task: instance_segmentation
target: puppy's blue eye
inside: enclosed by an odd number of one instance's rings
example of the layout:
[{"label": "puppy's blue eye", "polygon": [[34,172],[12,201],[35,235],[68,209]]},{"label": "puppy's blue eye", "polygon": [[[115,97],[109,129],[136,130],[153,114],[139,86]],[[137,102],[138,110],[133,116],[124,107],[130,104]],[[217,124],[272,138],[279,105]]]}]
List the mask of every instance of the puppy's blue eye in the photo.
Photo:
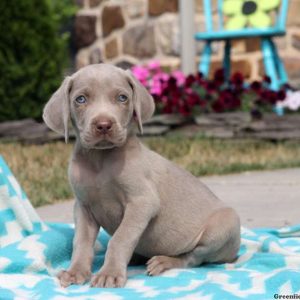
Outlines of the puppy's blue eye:
[{"label": "puppy's blue eye", "polygon": [[77,97],[75,100],[77,103],[82,104],[86,103],[87,101],[85,97],[81,95],[82,96]]},{"label": "puppy's blue eye", "polygon": [[128,99],[129,98],[125,95],[122,94],[118,96],[118,101],[122,102],[126,102]]}]

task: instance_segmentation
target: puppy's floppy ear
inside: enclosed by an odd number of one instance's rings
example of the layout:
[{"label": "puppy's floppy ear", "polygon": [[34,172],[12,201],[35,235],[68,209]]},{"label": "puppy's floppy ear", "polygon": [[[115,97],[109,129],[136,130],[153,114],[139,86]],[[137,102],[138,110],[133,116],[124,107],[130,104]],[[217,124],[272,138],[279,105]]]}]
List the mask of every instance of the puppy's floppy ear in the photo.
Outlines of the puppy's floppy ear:
[{"label": "puppy's floppy ear", "polygon": [[131,86],[133,90],[133,94],[134,110],[137,120],[139,129],[142,134],[143,130],[142,123],[150,119],[154,112],[155,108],[154,101],[152,97],[148,91],[146,89],[134,76],[129,69],[124,72],[126,72],[128,79],[129,83]]},{"label": "puppy's floppy ear", "polygon": [[49,128],[56,132],[65,136],[66,143],[68,142],[68,138],[69,134],[68,129],[68,125],[70,114],[69,93],[71,86],[71,77],[67,76],[64,80],[60,87],[52,96],[44,108],[43,115],[43,119]]}]

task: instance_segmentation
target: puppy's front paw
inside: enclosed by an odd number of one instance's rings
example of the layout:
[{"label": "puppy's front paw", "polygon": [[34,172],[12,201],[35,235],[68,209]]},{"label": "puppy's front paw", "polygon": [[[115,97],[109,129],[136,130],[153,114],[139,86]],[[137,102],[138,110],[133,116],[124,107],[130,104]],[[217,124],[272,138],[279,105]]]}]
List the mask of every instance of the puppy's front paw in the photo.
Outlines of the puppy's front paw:
[{"label": "puppy's front paw", "polygon": [[94,287],[109,288],[113,288],[124,287],[127,279],[126,272],[127,271],[123,271],[115,269],[102,268],[99,272],[93,275],[91,281],[91,286]]},{"label": "puppy's front paw", "polygon": [[72,284],[83,284],[90,280],[91,274],[91,272],[86,270],[72,269],[68,269],[70,270],[62,270],[57,274],[57,278],[58,278],[62,287],[67,287]]}]

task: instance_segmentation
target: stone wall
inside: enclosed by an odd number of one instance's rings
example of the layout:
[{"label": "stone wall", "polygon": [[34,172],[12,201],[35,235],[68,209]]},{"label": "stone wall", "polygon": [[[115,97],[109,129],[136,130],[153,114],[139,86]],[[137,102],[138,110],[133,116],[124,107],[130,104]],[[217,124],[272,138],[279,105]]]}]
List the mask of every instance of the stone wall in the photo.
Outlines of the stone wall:
[{"label": "stone wall", "polygon": [[[249,113],[243,112],[228,112],[226,113],[214,113],[193,117],[184,117],[178,114],[156,115],[143,124],[143,136],[171,135],[176,136],[221,138],[224,139],[258,139],[274,141],[296,140],[300,141],[300,130],[299,126],[300,120],[300,114],[291,114],[287,115],[283,118],[272,113],[265,113],[261,119],[253,119]],[[50,130],[45,123],[39,123],[32,119],[23,119],[23,120],[4,122],[0,124],[0,142],[14,142],[33,143],[37,144],[60,140],[65,140],[62,135]],[[75,138],[75,133],[72,128],[69,133],[70,140]]]},{"label": "stone wall", "polygon": [[[125,68],[135,64],[140,64],[152,59],[159,59],[163,65],[171,69],[180,68],[180,37],[178,7],[178,0],[76,0],[80,8],[75,18],[74,31],[77,50],[76,59],[76,69],[88,64],[97,63],[101,61],[115,64]],[[300,82],[300,0],[290,0],[289,14],[287,24],[288,28],[286,36],[275,39],[291,80]],[[264,72],[258,39],[236,40],[233,45],[233,71],[240,70],[247,78],[258,79]],[[221,66],[223,51],[222,42],[218,42],[213,45],[212,72]],[[198,31],[204,30],[204,21],[202,0],[196,0],[195,23]],[[197,51],[196,64],[199,60],[203,44],[199,41],[196,47]],[[215,21],[218,16],[215,14]]]}]

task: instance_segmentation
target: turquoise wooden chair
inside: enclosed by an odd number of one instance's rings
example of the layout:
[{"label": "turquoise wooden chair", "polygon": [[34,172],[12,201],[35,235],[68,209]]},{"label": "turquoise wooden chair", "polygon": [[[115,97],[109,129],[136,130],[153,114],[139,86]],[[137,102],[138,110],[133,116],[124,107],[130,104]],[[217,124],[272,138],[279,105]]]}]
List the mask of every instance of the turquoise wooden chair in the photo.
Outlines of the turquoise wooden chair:
[{"label": "turquoise wooden chair", "polygon": [[[271,89],[278,90],[281,85],[288,82],[288,78],[283,64],[277,52],[276,46],[272,40],[273,37],[286,35],[286,22],[288,7],[288,0],[254,0],[250,1],[246,0],[218,0],[218,16],[219,22],[217,30],[213,26],[212,7],[211,0],[203,0],[204,8],[206,32],[196,32],[195,37],[196,40],[206,41],[202,54],[200,58],[199,71],[207,77],[209,73],[212,50],[211,45],[213,41],[225,40],[224,59],[223,66],[227,80],[230,75],[230,62],[231,40],[244,38],[261,37],[261,48],[264,62],[265,72],[271,79]],[[275,12],[275,20],[272,25],[271,11]]]}]

